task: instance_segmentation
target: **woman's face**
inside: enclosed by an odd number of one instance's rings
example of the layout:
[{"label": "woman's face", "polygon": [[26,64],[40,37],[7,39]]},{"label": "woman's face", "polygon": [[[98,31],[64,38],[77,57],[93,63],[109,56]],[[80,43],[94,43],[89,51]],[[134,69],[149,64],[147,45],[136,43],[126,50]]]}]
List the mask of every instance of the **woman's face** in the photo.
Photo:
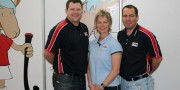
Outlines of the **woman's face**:
[{"label": "woman's face", "polygon": [[109,33],[110,29],[110,25],[109,21],[106,16],[98,16],[97,22],[96,25],[97,31],[101,34],[105,33]]}]

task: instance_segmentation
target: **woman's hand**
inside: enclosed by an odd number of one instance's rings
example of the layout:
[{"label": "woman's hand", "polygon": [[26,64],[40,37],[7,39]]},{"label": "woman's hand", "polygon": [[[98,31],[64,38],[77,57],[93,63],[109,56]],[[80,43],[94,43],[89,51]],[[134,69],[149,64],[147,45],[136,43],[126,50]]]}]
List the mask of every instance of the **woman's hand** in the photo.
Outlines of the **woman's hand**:
[{"label": "woman's hand", "polygon": [[89,86],[90,90],[95,90],[95,85],[91,84],[89,84]]},{"label": "woman's hand", "polygon": [[104,88],[100,85],[95,85],[95,90],[104,90]]}]

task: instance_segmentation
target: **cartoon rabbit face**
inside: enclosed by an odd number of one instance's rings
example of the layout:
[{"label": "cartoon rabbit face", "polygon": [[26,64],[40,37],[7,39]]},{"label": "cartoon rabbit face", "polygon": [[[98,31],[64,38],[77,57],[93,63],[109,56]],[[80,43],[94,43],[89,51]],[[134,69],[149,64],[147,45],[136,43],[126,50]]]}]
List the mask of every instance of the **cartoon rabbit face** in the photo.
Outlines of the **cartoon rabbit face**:
[{"label": "cartoon rabbit face", "polygon": [[20,0],[17,0],[13,2],[10,0],[2,0],[1,4],[0,5],[0,30],[4,31],[5,35],[8,37],[13,39],[14,38],[18,37],[18,36],[20,32],[20,31],[17,21],[15,14],[15,6],[16,6],[18,5]]}]

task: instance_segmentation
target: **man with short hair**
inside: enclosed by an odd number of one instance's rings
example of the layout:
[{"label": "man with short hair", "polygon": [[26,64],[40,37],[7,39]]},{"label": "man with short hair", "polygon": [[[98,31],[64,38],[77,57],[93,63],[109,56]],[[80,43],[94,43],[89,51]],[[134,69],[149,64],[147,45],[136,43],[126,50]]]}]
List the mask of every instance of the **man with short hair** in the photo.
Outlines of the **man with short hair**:
[{"label": "man with short hair", "polygon": [[154,90],[154,82],[151,76],[152,73],[157,69],[160,64],[162,60],[162,56],[161,52],[160,47],[153,33],[152,33],[148,30],[137,24],[139,18],[138,14],[138,10],[135,6],[131,5],[127,5],[123,7],[122,12],[122,21],[125,27],[123,30],[119,31],[117,38],[121,45],[122,45],[123,49],[122,59],[121,64],[120,74],[122,78],[121,86],[121,90]]},{"label": "man with short hair", "polygon": [[87,72],[87,67],[88,63],[87,59],[88,53],[88,47],[89,43],[88,36],[88,29],[86,25],[80,22],[81,16],[82,18],[83,8],[81,0],[68,0],[66,4],[66,10],[67,18],[64,20],[60,22],[53,28],[51,30],[48,37],[45,48],[44,55],[48,62],[53,65],[54,72],[53,77],[53,82],[54,90],[86,90],[86,80],[85,75]]}]

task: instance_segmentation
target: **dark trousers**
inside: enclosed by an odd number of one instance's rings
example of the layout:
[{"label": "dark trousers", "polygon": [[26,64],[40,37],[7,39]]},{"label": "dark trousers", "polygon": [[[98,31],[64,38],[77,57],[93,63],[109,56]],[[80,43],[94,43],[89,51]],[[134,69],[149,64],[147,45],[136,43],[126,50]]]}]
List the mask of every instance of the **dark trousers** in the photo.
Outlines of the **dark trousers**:
[{"label": "dark trousers", "polygon": [[104,88],[104,90],[121,90],[120,85],[117,86],[107,87]]},{"label": "dark trousers", "polygon": [[75,75],[61,74],[53,74],[53,78],[52,81],[53,79],[53,84],[54,90],[86,90],[86,80],[85,75],[79,76]]}]

